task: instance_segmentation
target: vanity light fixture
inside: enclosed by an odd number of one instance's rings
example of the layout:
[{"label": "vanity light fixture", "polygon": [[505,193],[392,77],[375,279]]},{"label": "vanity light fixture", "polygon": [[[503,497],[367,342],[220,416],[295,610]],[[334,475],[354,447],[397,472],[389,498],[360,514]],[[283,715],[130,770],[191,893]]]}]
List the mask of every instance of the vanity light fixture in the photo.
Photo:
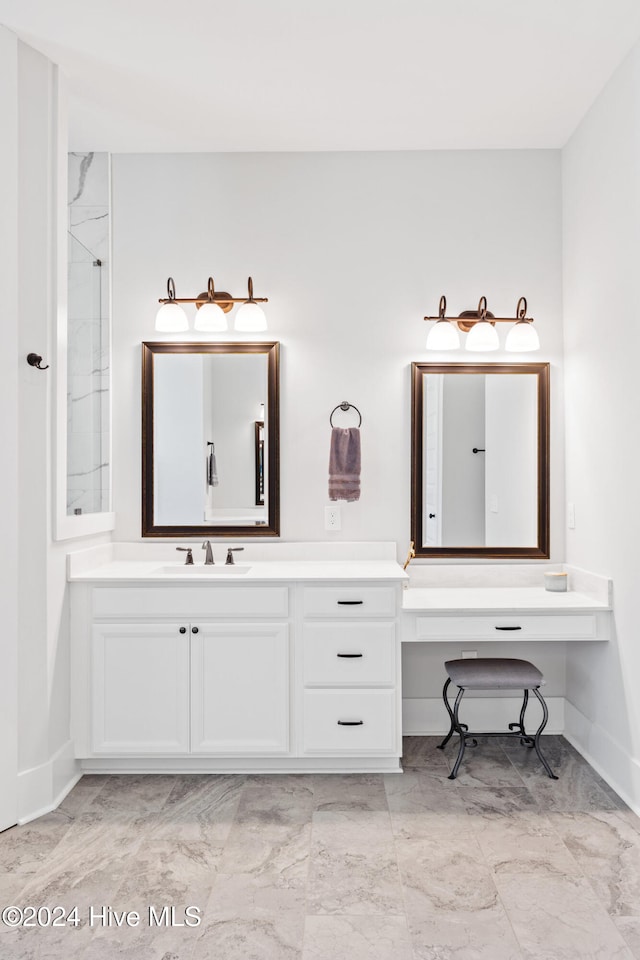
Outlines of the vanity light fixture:
[{"label": "vanity light fixture", "polygon": [[168,298],[160,301],[162,304],[156,316],[155,326],[156,330],[166,332],[180,332],[188,329],[188,320],[184,310],[176,299],[175,294],[175,286],[173,278],[169,277],[167,283],[167,290]]},{"label": "vanity light fixture", "polygon": [[540,346],[537,332],[532,325],[534,319],[526,317],[527,301],[523,296],[518,301],[515,317],[496,317],[488,311],[486,297],[481,297],[476,311],[464,311],[457,317],[446,317],[446,299],[443,295],[440,300],[438,317],[425,316],[424,321],[437,321],[429,332],[426,345],[427,350],[448,351],[458,349],[460,345],[459,329],[467,334],[465,345],[466,349],[473,352],[487,352],[499,349],[499,340],[494,324],[501,322],[508,322],[514,324],[506,337],[505,350],[512,352],[528,352],[538,350]]},{"label": "vanity light fixture", "polygon": [[186,303],[195,303],[198,309],[193,329],[204,331],[216,332],[228,329],[226,314],[230,312],[236,303],[242,304],[235,318],[235,330],[256,332],[267,330],[267,322],[263,310],[258,304],[268,302],[268,298],[254,298],[252,277],[248,277],[248,297],[234,298],[229,293],[215,291],[213,278],[208,279],[207,291],[194,298],[176,298],[174,279],[170,277],[167,282],[167,297],[159,300],[161,306],[156,316],[155,328],[160,331],[169,332],[180,332],[189,329],[187,316],[180,305]]},{"label": "vanity light fixture", "polygon": [[199,331],[216,332],[228,330],[228,323],[226,315],[219,303],[215,302],[215,294],[213,278],[209,277],[206,298],[203,303],[202,296],[196,301],[197,311],[194,323],[194,329]]}]

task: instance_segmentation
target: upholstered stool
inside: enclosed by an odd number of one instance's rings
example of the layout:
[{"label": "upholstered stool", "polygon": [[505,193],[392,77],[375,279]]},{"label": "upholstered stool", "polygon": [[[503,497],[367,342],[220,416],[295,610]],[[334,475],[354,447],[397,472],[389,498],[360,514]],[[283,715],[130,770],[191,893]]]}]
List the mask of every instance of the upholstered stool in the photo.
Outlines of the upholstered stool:
[{"label": "upholstered stool", "polygon": [[[526,660],[503,658],[479,658],[446,661],[445,666],[448,676],[443,689],[443,699],[450,718],[450,729],[438,749],[444,749],[454,733],[458,733],[460,739],[458,755],[448,779],[455,779],[464,755],[467,743],[477,746],[476,737],[510,736],[519,738],[521,744],[534,748],[549,777],[558,780],[540,749],[540,737],[548,719],[548,708],[538,688],[544,683],[543,675],[533,664]],[[509,724],[509,732],[470,733],[467,725],[459,721],[459,709],[462,698],[467,689],[495,690],[504,689],[523,689],[523,701],[518,722]],[[524,722],[530,689],[542,705],[543,714],[542,721],[533,737],[526,733]],[[452,682],[459,688],[452,711],[447,695],[449,686]]]}]

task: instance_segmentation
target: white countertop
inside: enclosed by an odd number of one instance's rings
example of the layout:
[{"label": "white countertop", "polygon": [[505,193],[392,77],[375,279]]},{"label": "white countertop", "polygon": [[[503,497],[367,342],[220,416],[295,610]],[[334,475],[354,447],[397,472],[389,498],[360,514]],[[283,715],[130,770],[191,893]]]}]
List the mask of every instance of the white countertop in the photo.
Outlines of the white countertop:
[{"label": "white countertop", "polygon": [[177,562],[154,560],[113,560],[96,566],[69,572],[68,579],[72,582],[97,582],[134,581],[214,584],[218,582],[240,584],[285,581],[404,581],[408,579],[400,564],[387,560],[351,560],[331,561],[287,560],[236,562],[235,567],[226,567],[222,564],[207,566],[200,562],[190,566]]},{"label": "white countertop", "polygon": [[403,591],[402,610],[433,614],[437,613],[474,612],[481,614],[489,612],[516,613],[550,613],[607,611],[613,609],[607,602],[588,595],[571,590],[563,593],[547,591],[542,587],[411,587]]}]

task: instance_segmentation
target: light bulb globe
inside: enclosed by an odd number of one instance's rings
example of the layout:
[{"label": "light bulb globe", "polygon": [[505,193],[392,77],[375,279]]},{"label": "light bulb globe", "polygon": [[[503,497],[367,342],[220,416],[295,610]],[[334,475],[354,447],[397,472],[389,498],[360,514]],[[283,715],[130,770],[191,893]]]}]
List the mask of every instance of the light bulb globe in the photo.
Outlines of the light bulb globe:
[{"label": "light bulb globe", "polygon": [[210,332],[218,332],[228,330],[228,325],[227,318],[221,307],[216,303],[212,301],[207,301],[201,305],[196,314],[194,325],[195,330]]},{"label": "light bulb globe", "polygon": [[511,352],[532,352],[540,349],[540,343],[537,331],[530,322],[520,320],[510,329],[505,342],[505,350]]},{"label": "light bulb globe", "polygon": [[155,326],[155,330],[163,332],[181,332],[189,329],[189,325],[187,316],[183,308],[177,302],[170,301],[163,304],[159,309],[156,315]]},{"label": "light bulb globe", "polygon": [[499,338],[494,326],[486,320],[477,321],[467,335],[465,346],[467,350],[475,352],[485,352],[497,350],[499,347]]},{"label": "light bulb globe", "polygon": [[263,331],[267,329],[267,321],[264,312],[258,304],[251,301],[247,301],[241,305],[235,316],[234,325],[236,330],[242,331],[253,332]]},{"label": "light bulb globe", "polygon": [[458,331],[450,321],[442,319],[436,322],[429,332],[426,343],[426,350],[443,351],[450,351],[460,349],[460,339]]}]

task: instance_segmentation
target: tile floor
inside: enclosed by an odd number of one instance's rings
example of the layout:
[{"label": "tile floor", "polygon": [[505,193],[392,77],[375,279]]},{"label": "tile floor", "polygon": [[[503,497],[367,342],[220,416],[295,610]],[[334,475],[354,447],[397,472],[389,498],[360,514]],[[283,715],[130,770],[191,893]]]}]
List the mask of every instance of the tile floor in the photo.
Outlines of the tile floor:
[{"label": "tile floor", "polygon": [[[640,821],[562,738],[544,737],[546,754],[561,779],[549,781],[532,752],[508,740],[485,741],[467,755],[457,782],[446,779],[455,748],[445,754],[435,749],[435,738],[406,738],[403,775],[161,776],[86,776],[56,811],[27,825],[0,833],[0,905],[78,908],[79,926],[12,928],[0,924],[0,960],[256,960],[590,960],[632,960],[640,957]],[[175,921],[184,921],[184,907],[199,907],[202,920],[198,927],[164,925],[163,906],[175,906]],[[123,911],[138,911],[140,926],[117,926]],[[150,925],[149,907],[154,905],[160,925]]]}]

